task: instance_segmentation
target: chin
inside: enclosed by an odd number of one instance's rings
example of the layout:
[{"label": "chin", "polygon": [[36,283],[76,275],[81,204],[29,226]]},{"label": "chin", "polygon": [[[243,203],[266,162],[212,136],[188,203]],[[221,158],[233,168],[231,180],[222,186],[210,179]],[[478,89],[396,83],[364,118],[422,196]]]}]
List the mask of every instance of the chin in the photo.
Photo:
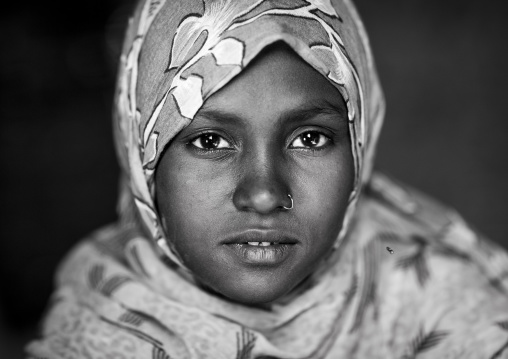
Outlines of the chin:
[{"label": "chin", "polygon": [[274,276],[265,272],[265,275],[249,275],[248,278],[243,277],[228,281],[222,288],[218,288],[218,292],[232,301],[248,305],[259,305],[272,303],[285,295],[289,292],[296,286],[286,282],[282,283],[273,280]]}]

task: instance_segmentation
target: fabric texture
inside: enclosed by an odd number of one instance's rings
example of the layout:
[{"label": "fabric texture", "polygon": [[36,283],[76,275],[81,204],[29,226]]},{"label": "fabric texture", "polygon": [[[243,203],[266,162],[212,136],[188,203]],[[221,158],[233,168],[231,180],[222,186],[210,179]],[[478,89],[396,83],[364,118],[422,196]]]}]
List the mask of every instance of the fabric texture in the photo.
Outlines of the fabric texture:
[{"label": "fabric texture", "polygon": [[[119,221],[89,236],[69,254],[58,271],[56,289],[42,328],[42,337],[28,345],[27,352],[33,358],[451,358],[508,358],[508,255],[475,232],[452,210],[380,174],[372,174],[375,147],[384,115],[384,101],[364,28],[350,0],[192,0],[180,1],[146,0],[139,3],[127,31],[118,78],[114,118],[117,149],[122,169]],[[301,290],[264,309],[235,304],[209,293],[196,285],[162,231],[154,202],[154,172],[164,148],[180,130],[190,123],[205,100],[222,88],[267,46],[281,40],[338,89],[346,101],[356,179],[341,233],[337,239],[334,252]]]}]

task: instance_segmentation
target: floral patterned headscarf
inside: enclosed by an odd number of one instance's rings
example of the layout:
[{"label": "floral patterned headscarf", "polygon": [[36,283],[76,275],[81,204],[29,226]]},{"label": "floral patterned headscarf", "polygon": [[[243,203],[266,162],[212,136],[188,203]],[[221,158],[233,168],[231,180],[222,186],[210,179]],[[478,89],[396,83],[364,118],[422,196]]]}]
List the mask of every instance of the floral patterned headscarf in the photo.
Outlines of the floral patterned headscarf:
[{"label": "floral patterned headscarf", "polygon": [[350,1],[312,0],[283,1],[241,0],[197,0],[181,2],[148,0],[140,3],[135,16],[130,23],[121,60],[116,105],[116,129],[117,147],[125,177],[122,200],[120,207],[123,216],[131,220],[133,212],[138,214],[143,226],[158,245],[159,249],[174,262],[183,266],[171,244],[164,235],[154,203],[154,172],[163,150],[177,133],[190,123],[206,99],[219,90],[246,67],[267,46],[278,41],[284,41],[302,58],[335,86],[344,98],[348,109],[349,127],[356,174],[355,188],[350,197],[350,203],[336,247],[345,235],[362,185],[368,179],[372,169],[375,144],[384,117],[384,102],[365,31]]}]

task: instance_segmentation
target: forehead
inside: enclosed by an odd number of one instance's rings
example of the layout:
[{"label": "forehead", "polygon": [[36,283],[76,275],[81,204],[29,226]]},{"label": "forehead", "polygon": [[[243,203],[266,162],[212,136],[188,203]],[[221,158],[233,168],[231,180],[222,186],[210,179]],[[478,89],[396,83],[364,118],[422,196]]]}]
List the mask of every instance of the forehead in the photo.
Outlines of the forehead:
[{"label": "forehead", "polygon": [[[269,110],[300,107],[307,103],[321,103],[326,102],[339,107],[344,107],[344,102],[339,92],[327,79],[308,64],[285,43],[279,42],[264,49],[243,71],[216,93],[207,99],[200,111],[211,108],[236,109],[242,112]],[[249,106],[255,104],[264,105],[254,109]]]}]

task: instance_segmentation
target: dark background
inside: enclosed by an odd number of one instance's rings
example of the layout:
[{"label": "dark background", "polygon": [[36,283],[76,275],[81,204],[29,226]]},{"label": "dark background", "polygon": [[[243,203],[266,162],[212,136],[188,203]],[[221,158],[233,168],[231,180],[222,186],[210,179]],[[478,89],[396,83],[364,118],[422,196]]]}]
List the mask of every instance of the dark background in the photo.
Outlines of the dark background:
[{"label": "dark background", "polygon": [[[23,343],[34,334],[34,329],[52,289],[52,277],[57,263],[75,242],[91,231],[115,219],[116,186],[118,170],[113,149],[110,116],[116,64],[124,23],[132,2],[119,0],[91,0],[79,2],[9,2],[1,12],[0,101],[0,165],[2,169],[0,192],[0,358],[18,358]],[[459,210],[467,220],[489,237],[508,249],[508,222],[506,207],[508,200],[508,128],[507,119],[508,11],[502,1],[442,0],[357,0],[356,4],[367,26],[388,104],[386,120],[379,146],[377,167],[449,204]]]}]

